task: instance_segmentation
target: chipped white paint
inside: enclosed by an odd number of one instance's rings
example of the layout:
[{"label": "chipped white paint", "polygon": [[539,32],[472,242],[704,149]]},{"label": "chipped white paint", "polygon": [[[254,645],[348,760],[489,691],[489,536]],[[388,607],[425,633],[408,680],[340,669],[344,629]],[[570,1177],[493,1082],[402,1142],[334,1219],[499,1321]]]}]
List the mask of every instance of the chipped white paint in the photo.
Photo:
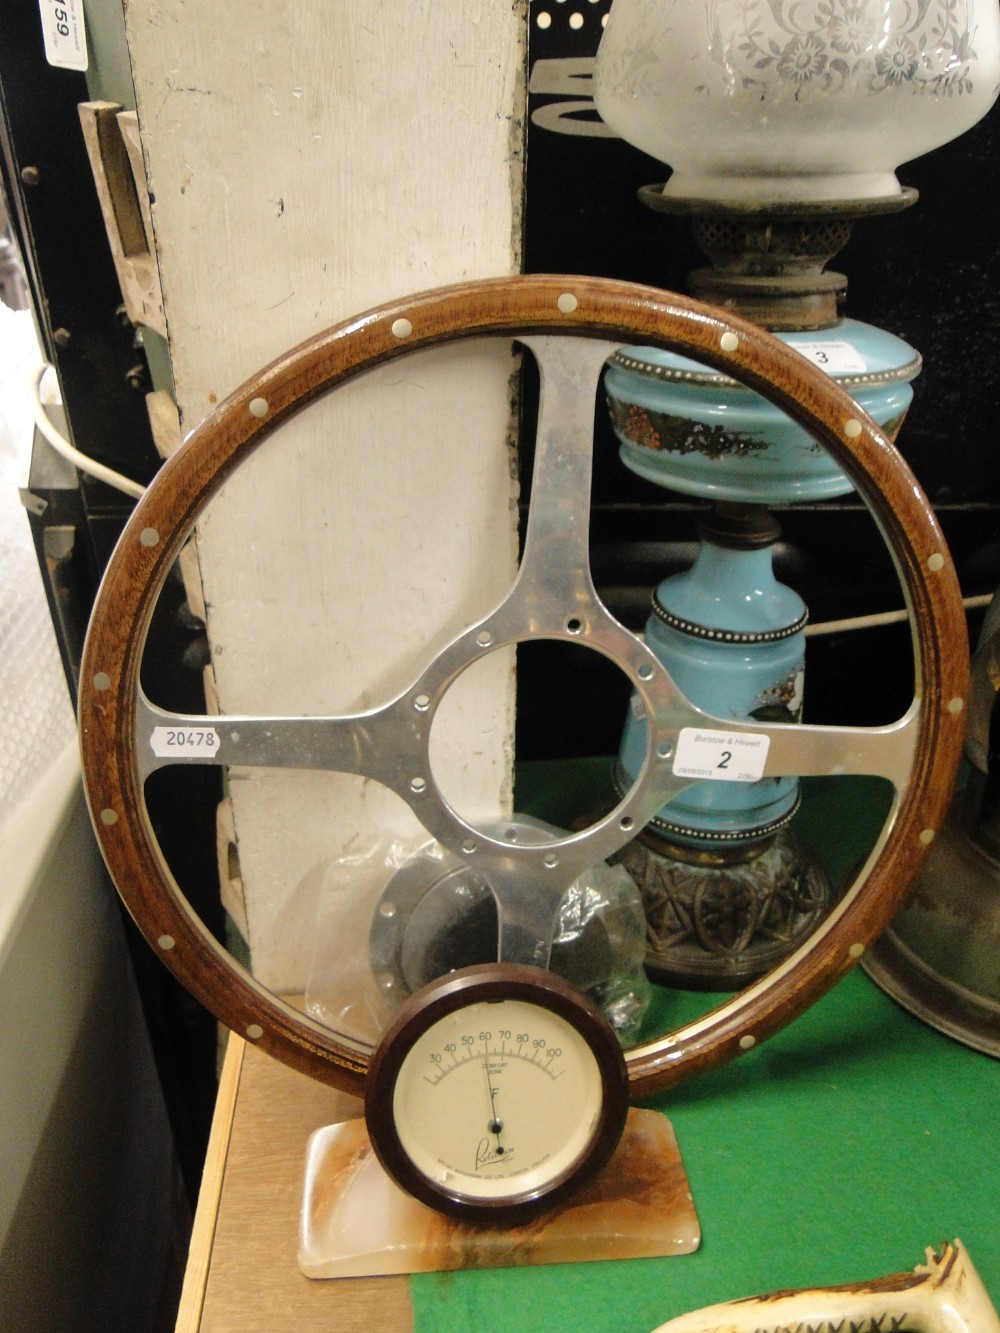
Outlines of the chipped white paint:
[{"label": "chipped white paint", "polygon": [[[517,270],[526,2],[505,0],[301,0],[293,6],[246,0],[238,19],[213,0],[128,0],[126,19],[173,369],[183,429],[189,431],[250,374],[297,343],[342,319],[410,291]],[[516,562],[516,499],[509,455],[512,359],[509,346],[466,342],[388,364],[316,404],[274,434],[226,483],[197,532],[220,711],[321,714],[372,707],[407,687],[434,649],[492,608],[510,585]],[[348,775],[236,770],[229,777],[255,973],[270,987],[294,991],[307,980],[318,903],[330,863],[379,827],[416,833],[417,823],[398,798]],[[483,819],[509,808],[513,704],[509,653],[489,655],[435,741],[443,764]]]}]

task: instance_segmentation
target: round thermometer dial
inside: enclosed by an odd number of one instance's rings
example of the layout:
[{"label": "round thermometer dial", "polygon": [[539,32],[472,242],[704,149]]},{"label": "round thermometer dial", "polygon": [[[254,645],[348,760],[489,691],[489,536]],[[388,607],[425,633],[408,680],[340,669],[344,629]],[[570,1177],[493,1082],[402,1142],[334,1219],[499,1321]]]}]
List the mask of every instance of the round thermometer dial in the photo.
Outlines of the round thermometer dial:
[{"label": "round thermometer dial", "polygon": [[385,1170],[410,1194],[440,1211],[472,1221],[512,1225],[565,1198],[607,1161],[622,1133],[628,1108],[628,1077],[623,1053],[611,1026],[587,1000],[553,974],[530,967],[494,963],[451,973],[413,996],[386,1031],[372,1059],[366,1084],[365,1114],[372,1145]]}]

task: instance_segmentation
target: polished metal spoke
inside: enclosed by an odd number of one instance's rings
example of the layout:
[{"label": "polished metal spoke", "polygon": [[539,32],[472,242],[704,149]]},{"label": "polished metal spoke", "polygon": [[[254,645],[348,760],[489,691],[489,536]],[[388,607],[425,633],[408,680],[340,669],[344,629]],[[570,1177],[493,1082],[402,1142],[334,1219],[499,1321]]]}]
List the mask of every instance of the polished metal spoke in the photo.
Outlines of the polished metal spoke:
[{"label": "polished metal spoke", "polygon": [[540,373],[540,396],[530,503],[520,572],[512,603],[532,620],[532,629],[561,630],[567,618],[596,601],[590,574],[589,541],[594,417],[597,390],[605,361],[619,346],[605,341],[540,335],[522,340],[535,356]]},{"label": "polished metal spoke", "polygon": [[920,701],[914,700],[906,715],[897,722],[886,726],[863,728],[813,725],[805,723],[783,725],[777,724],[745,728],[753,733],[767,735],[770,742],[764,776],[792,776],[796,777],[860,775],[886,778],[900,792],[910,778],[919,733]]},{"label": "polished metal spoke", "polygon": [[[157,769],[175,764],[312,769],[352,773],[383,780],[392,778],[411,752],[420,751],[419,728],[405,726],[406,713],[396,702],[374,712],[343,717],[311,717],[177,714],[160,708],[139,694],[136,724],[140,776],[143,780]],[[393,763],[386,761],[384,733],[389,719],[393,718]]]}]

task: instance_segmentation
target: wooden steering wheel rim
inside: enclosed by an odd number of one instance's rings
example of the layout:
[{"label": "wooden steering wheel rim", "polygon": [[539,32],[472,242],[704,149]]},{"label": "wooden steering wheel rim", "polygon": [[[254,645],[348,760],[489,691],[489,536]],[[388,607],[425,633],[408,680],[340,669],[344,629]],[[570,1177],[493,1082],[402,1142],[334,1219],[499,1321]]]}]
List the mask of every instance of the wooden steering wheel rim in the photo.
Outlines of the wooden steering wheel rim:
[{"label": "wooden steering wheel rim", "polygon": [[149,622],[168,570],[201,510],[227,477],[272,430],[315,398],[354,376],[407,352],[473,336],[567,335],[663,346],[720,370],[763,394],[820,439],[855,484],[878,524],[895,560],[909,602],[916,663],[917,734],[910,776],[875,864],[803,946],[766,978],[694,1022],[627,1053],[633,1098],[676,1085],[751,1048],[798,1015],[845,974],[893,914],[941,827],[960,758],[968,680],[966,627],[956,576],[936,519],[919,487],[886,436],[832,380],[771,335],[721,311],[654,288],[584,277],[530,276],[474,282],[410,297],[355,317],[290,350],[236,390],[205,420],[163,468],[138,505],[109,562],[93,613],[82,665],[79,716],[85,788],[100,846],[123,900],[150,944],[187,988],[222,1021],[292,1067],[354,1094],[363,1094],[369,1049],[329,1031],[259,985],[211,936],[193,912],[162,858],[146,813],[136,751],[136,717],[140,664]]}]

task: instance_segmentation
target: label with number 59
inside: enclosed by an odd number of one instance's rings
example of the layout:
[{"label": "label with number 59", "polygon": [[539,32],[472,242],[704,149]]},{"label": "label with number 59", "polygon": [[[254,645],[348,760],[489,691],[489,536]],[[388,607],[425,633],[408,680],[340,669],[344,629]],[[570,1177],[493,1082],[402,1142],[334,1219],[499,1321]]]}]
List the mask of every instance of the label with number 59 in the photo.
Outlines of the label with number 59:
[{"label": "label with number 59", "polygon": [[46,59],[51,66],[81,71],[88,69],[88,53],[83,10],[83,0],[39,0],[42,29]]},{"label": "label with number 59", "polygon": [[679,734],[672,770],[676,776],[723,781],[756,781],[763,776],[770,739],[767,735],[748,733],[734,733],[696,728],[683,728]]}]

